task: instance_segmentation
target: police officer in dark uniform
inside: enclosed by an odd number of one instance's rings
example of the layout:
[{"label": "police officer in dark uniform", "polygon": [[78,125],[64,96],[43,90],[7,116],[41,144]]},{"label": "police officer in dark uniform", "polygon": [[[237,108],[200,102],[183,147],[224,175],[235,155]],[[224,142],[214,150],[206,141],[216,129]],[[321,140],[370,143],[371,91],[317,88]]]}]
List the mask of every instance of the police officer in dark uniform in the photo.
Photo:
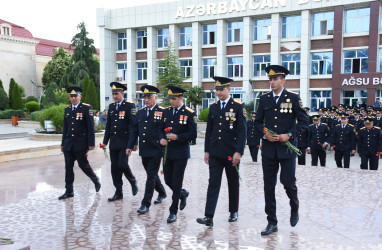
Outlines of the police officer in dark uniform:
[{"label": "police officer in dark uniform", "polygon": [[309,123],[312,124],[313,122],[312,116],[308,113],[310,113],[310,108],[308,107],[306,107],[304,108],[306,113],[307,113],[309,119]]},{"label": "police officer in dark uniform", "polygon": [[140,88],[143,94],[146,107],[140,109],[137,114],[139,137],[139,154],[142,158],[142,163],[147,175],[145,191],[144,197],[141,203],[141,207],[136,212],[140,214],[148,213],[152,198],[153,197],[154,189],[159,193],[157,200],[154,201],[154,204],[158,204],[162,202],[163,199],[167,197],[165,189],[160,180],[158,173],[162,157],[163,148],[160,144],[160,141],[163,137],[160,128],[163,121],[163,116],[164,108],[157,105],[157,93],[159,93],[159,89],[150,85],[145,85]]},{"label": "police officer in dark uniform", "polygon": [[[160,144],[165,147],[168,143],[167,156],[163,158],[165,162],[163,167],[165,183],[168,185],[173,192],[172,199],[172,203],[170,207],[170,214],[167,220],[167,223],[172,223],[177,220],[178,204],[181,211],[186,207],[186,200],[189,195],[188,191],[182,188],[184,174],[187,164],[188,158],[190,158],[190,147],[189,142],[197,137],[197,118],[195,112],[190,108],[186,107],[183,101],[183,94],[186,90],[172,85],[168,85],[168,96],[170,99],[171,107],[169,107],[164,110],[163,117],[164,121],[161,128],[162,133],[162,137],[167,139],[161,139]],[[172,129],[166,132],[165,132],[168,128]]]},{"label": "police officer in dark uniform", "polygon": [[263,134],[259,132],[254,125],[254,122],[256,118],[256,112],[252,112],[252,119],[248,121],[247,122],[247,145],[249,146],[249,150],[251,154],[252,160],[253,162],[257,162],[258,151],[260,146],[260,142],[262,135]]},{"label": "police officer in dark uniform", "polygon": [[225,170],[228,182],[229,198],[229,209],[230,215],[228,219],[229,222],[234,222],[238,220],[239,197],[239,176],[235,166],[239,167],[240,159],[244,152],[247,128],[246,119],[246,112],[244,106],[241,102],[235,100],[230,96],[231,84],[232,79],[214,76],[216,94],[220,100],[210,105],[205,138],[205,161],[209,166],[209,181],[207,193],[207,198],[205,210],[205,217],[196,219],[198,223],[211,227],[213,226],[213,219],[215,212],[220,190],[223,170]]},{"label": "police officer in dark uniform", "polygon": [[354,119],[350,120],[349,119],[349,124],[352,124],[354,127],[356,132],[356,136],[358,135],[359,131],[363,126],[364,128],[364,121],[360,118],[360,114],[359,111],[354,111],[353,116],[354,114]]},{"label": "police officer in dark uniform", "polygon": [[343,168],[349,168],[350,162],[350,154],[355,154],[356,150],[356,143],[355,130],[354,126],[348,123],[348,116],[343,114],[341,117],[341,124],[337,124],[335,127],[331,137],[331,151],[335,150],[335,160],[338,168],[342,168],[342,159],[344,159]]},{"label": "police officer in dark uniform", "polygon": [[361,128],[358,135],[358,152],[361,157],[361,166],[360,164],[361,169],[368,169],[368,163],[369,161],[370,170],[378,170],[379,154],[382,154],[382,132],[380,127],[373,126],[373,120],[369,118],[365,120],[365,127]]},{"label": "police officer in dark uniform", "polygon": [[333,130],[336,124],[336,107],[332,107],[329,112],[330,112],[330,114],[327,120],[328,128],[329,126],[330,131],[334,131]]},{"label": "police officer in dark uniform", "polygon": [[[308,145],[308,129],[306,129],[300,134],[298,134],[297,146],[301,153],[302,154],[298,156],[298,165],[306,165],[306,153]],[[313,120],[310,115],[309,118]]]},{"label": "police officer in dark uniform", "polygon": [[326,165],[326,148],[328,145],[330,141],[330,132],[329,128],[326,123],[321,123],[321,120],[319,115],[317,115],[313,117],[314,124],[310,125],[308,129],[308,153],[311,153],[312,159],[312,166],[317,166],[318,164],[318,157],[320,160],[320,164],[322,167]]},{"label": "police officer in dark uniform", "polygon": [[330,117],[325,114],[324,113],[324,109],[320,108],[317,112],[319,116],[322,123],[326,123],[327,125],[327,119]]},{"label": "police officer in dark uniform", "polygon": [[93,108],[89,105],[81,102],[82,95],[81,97],[82,88],[74,86],[66,89],[70,97],[71,105],[65,108],[65,113],[61,149],[64,154],[65,160],[65,186],[66,190],[64,194],[57,199],[66,199],[74,196],[73,189],[74,175],[73,168],[75,159],[77,161],[79,166],[84,173],[92,180],[95,185],[96,192],[100,191],[101,185],[98,178],[90,166],[86,155],[89,150],[93,150],[95,146],[95,135],[93,113]]},{"label": "police officer in dark uniform", "polygon": [[380,108],[376,108],[375,111],[375,117],[373,122],[374,126],[380,127],[381,129],[382,125],[382,115],[381,110]]},{"label": "police officer in dark uniform", "polygon": [[308,116],[302,107],[302,103],[298,94],[288,91],[284,88],[285,81],[285,77],[290,72],[285,68],[278,65],[270,65],[265,69],[268,74],[272,91],[261,96],[260,99],[255,122],[257,128],[261,131],[264,126],[277,134],[265,133],[262,145],[262,163],[264,180],[265,206],[265,211],[267,215],[268,225],[261,233],[261,235],[268,235],[277,231],[276,203],[275,194],[275,187],[277,180],[277,174],[281,164],[282,171],[279,179],[283,185],[290,200],[291,209],[290,226],[295,226],[299,219],[298,209],[299,205],[297,194],[296,180],[295,176],[296,154],[287,150],[287,146],[282,143],[288,141],[296,146],[296,140],[298,135],[308,128],[309,122]]},{"label": "police officer in dark uniform", "polygon": [[113,183],[116,189],[114,196],[108,199],[108,201],[114,201],[123,199],[123,193],[122,189],[123,185],[122,177],[123,173],[132,186],[132,191],[133,195],[136,195],[138,191],[137,181],[128,164],[128,156],[130,156],[132,150],[135,149],[138,134],[137,127],[136,110],[135,105],[131,102],[124,100],[124,91],[127,89],[125,85],[117,82],[111,82],[110,85],[112,91],[114,102],[109,105],[107,121],[102,147],[105,149],[110,139],[109,151],[110,149],[111,168],[111,172]]}]

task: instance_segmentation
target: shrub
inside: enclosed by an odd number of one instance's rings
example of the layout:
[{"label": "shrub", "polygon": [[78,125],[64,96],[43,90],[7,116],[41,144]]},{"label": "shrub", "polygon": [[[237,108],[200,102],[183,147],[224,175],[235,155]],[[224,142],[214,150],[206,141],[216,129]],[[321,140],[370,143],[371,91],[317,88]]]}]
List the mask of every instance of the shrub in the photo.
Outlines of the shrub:
[{"label": "shrub", "polygon": [[2,88],[0,88],[0,110],[4,110],[8,108],[9,106],[9,100],[7,95],[4,89]]},{"label": "shrub", "polygon": [[16,116],[20,117],[22,115],[23,111],[21,110],[17,110],[7,109],[9,110],[0,111],[0,119],[11,119],[12,116]]},{"label": "shrub", "polygon": [[55,83],[50,83],[50,84],[45,93],[45,97],[43,101],[43,105],[44,107],[48,107],[56,105],[55,94],[54,95],[55,91],[56,91],[60,89],[58,85]]},{"label": "shrub", "polygon": [[33,101],[38,102],[38,101],[37,97],[33,96],[29,96],[25,99],[25,103],[27,103]]},{"label": "shrub", "polygon": [[42,115],[42,119],[40,122],[42,127],[44,127],[44,121],[47,120],[51,120],[53,127],[54,125],[56,129],[56,133],[62,133],[63,129],[64,121],[65,109],[67,106],[68,105],[61,104],[60,105],[51,107],[48,109],[46,109]]},{"label": "shrub", "polygon": [[4,89],[3,84],[0,78],[0,88]]},{"label": "shrub", "polygon": [[10,82],[8,95],[9,99],[9,107],[12,108],[12,95],[14,87],[16,84],[15,80],[12,78],[11,77]]},{"label": "shrub", "polygon": [[41,123],[42,119],[42,116],[45,111],[46,110],[41,110],[39,111],[35,111],[31,113],[31,120],[33,121],[37,121]]},{"label": "shrub", "polygon": [[55,99],[55,103],[56,105],[63,104],[69,105],[70,103],[69,95],[65,89],[60,89],[62,90],[55,90],[54,93]]},{"label": "shrub", "polygon": [[19,86],[16,83],[12,91],[12,104],[11,108],[17,110],[19,110],[23,108],[23,104],[21,95]]},{"label": "shrub", "polygon": [[25,104],[28,113],[29,113],[40,110],[40,104],[39,106],[38,102],[34,101],[29,101],[31,102],[26,103],[26,106]]},{"label": "shrub", "polygon": [[199,120],[206,122],[207,122],[208,118],[209,110],[209,108],[205,109],[200,112]]}]

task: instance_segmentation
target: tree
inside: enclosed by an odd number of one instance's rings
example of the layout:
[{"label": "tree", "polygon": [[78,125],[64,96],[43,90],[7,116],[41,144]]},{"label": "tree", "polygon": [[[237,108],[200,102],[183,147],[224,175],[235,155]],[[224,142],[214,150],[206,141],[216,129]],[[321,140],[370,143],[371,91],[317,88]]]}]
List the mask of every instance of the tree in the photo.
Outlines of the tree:
[{"label": "tree", "polygon": [[8,95],[9,99],[9,107],[11,108],[13,107],[12,103],[12,99],[13,89],[15,85],[17,85],[14,79],[12,78],[11,77],[10,82]]},{"label": "tree", "polygon": [[196,111],[197,105],[202,104],[202,103],[204,96],[204,92],[202,88],[197,86],[193,86],[195,87],[191,87],[186,94],[187,94],[187,104],[191,104]]},{"label": "tree", "polygon": [[25,88],[19,85],[18,86],[21,97],[25,97]]},{"label": "tree", "polygon": [[4,89],[3,84],[0,78],[0,88],[3,89]]},{"label": "tree", "polygon": [[56,104],[55,91],[60,90],[59,86],[55,83],[54,82],[50,84],[45,93],[45,98],[43,100],[43,106],[46,108],[52,106]]},{"label": "tree", "polygon": [[99,88],[99,60],[94,58],[97,52],[94,46],[94,40],[87,37],[88,33],[86,30],[85,24],[82,22],[76,27],[81,31],[72,38],[72,42],[69,47],[70,51],[74,47],[72,58],[72,64],[69,65],[64,75],[61,80],[61,87],[68,87],[72,83],[75,85],[80,86],[81,81],[88,75],[93,79],[95,83],[97,88]]},{"label": "tree", "polygon": [[9,106],[9,99],[4,89],[2,88],[0,88],[0,110],[4,110],[8,108]]},{"label": "tree", "polygon": [[170,104],[168,96],[168,92],[167,85],[172,85],[183,88],[188,88],[187,84],[183,82],[186,78],[181,77],[182,71],[179,64],[178,58],[175,53],[175,49],[173,43],[169,40],[169,45],[166,51],[166,55],[163,59],[159,61],[159,66],[162,70],[158,74],[158,78],[157,83],[160,88],[160,94],[162,98],[161,104],[164,106],[168,106]]},{"label": "tree", "polygon": [[20,89],[17,84],[16,82],[15,84],[12,91],[12,104],[11,108],[17,110],[19,110],[23,108],[23,104],[21,96]]},{"label": "tree", "polygon": [[93,108],[93,109],[98,110],[100,109],[99,104],[99,98],[98,98],[94,82],[92,81],[94,80],[90,80],[88,89],[87,90],[86,99],[86,103],[90,104]]},{"label": "tree", "polygon": [[56,83],[60,83],[62,78],[66,71],[66,70],[71,63],[71,56],[69,52],[65,50],[62,46],[57,50],[55,50],[51,61],[50,60],[44,69],[42,78],[42,82],[44,86],[44,89],[47,89],[50,83],[54,82]]},{"label": "tree", "polygon": [[88,75],[87,75],[84,80],[82,84],[82,101],[86,103],[88,102],[87,99],[87,93],[90,83],[90,79]]}]

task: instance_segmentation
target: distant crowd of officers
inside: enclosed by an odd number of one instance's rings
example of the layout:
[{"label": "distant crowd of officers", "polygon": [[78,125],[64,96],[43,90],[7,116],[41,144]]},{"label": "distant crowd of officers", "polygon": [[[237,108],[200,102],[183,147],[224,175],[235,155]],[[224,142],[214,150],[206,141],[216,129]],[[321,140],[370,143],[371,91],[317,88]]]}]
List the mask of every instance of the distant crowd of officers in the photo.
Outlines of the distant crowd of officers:
[{"label": "distant crowd of officers", "polygon": [[[298,165],[306,165],[306,153],[311,154],[311,166],[317,166],[319,160],[321,166],[326,166],[326,157],[328,151],[335,151],[334,156],[337,167],[342,168],[349,168],[350,162],[350,157],[358,154],[361,158],[360,169],[378,170],[378,161],[382,156],[380,153],[382,150],[382,137],[381,133],[382,119],[382,115],[381,108],[375,108],[371,105],[360,109],[348,107],[341,104],[336,107],[318,109],[317,115],[309,115],[311,109],[305,106],[305,110],[309,117],[310,125],[304,132],[298,135],[297,145],[301,152],[301,156],[298,157]],[[247,136],[247,144],[249,147],[253,161],[257,162],[258,151],[261,147],[261,140],[262,134],[257,131],[253,125],[256,115],[253,111],[252,120],[247,122],[248,131]]]}]

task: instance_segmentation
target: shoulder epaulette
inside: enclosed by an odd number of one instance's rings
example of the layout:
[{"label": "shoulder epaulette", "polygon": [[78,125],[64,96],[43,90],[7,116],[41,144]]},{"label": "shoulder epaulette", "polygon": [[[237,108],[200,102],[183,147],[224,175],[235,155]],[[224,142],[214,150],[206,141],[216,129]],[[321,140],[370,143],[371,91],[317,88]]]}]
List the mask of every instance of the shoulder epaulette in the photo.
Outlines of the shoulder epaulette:
[{"label": "shoulder epaulette", "polygon": [[90,106],[90,104],[84,103],[82,103],[83,105]]},{"label": "shoulder epaulette", "polygon": [[239,104],[242,104],[242,102],[234,99],[234,103],[235,102]]},{"label": "shoulder epaulette", "polygon": [[138,110],[142,110],[146,108],[144,107],[143,107]]},{"label": "shoulder epaulette", "polygon": [[265,93],[260,96],[263,96],[269,94],[269,92]]},{"label": "shoulder epaulette", "polygon": [[157,107],[163,109],[165,108],[161,106],[160,106]]},{"label": "shoulder epaulette", "polygon": [[69,105],[65,108],[67,108],[71,107],[71,105]]},{"label": "shoulder epaulette", "polygon": [[361,130],[366,129],[366,127],[362,127]]},{"label": "shoulder epaulette", "polygon": [[113,103],[109,103],[111,104],[115,104],[115,102],[111,102]]},{"label": "shoulder epaulette", "polygon": [[349,126],[354,127],[354,125],[348,123]]},{"label": "shoulder epaulette", "polygon": [[340,124],[335,125],[338,126],[340,126]]},{"label": "shoulder epaulette", "polygon": [[291,91],[287,90],[287,92],[288,92],[298,95],[298,93]]},{"label": "shoulder epaulette", "polygon": [[215,102],[211,104],[211,105],[219,103],[217,102],[219,101],[215,101]]},{"label": "shoulder epaulette", "polygon": [[314,126],[314,124],[310,124],[309,126]]},{"label": "shoulder epaulette", "polygon": [[192,113],[196,112],[195,111],[188,107],[186,107],[186,111],[187,110]]},{"label": "shoulder epaulette", "polygon": [[323,125],[327,125],[327,123],[322,123]]},{"label": "shoulder epaulette", "polygon": [[124,101],[127,103],[132,103],[134,102],[128,101]]},{"label": "shoulder epaulette", "polygon": [[169,106],[164,109],[171,109],[171,106]]},{"label": "shoulder epaulette", "polygon": [[381,128],[377,126],[373,126],[376,127],[374,128],[381,129]]}]

